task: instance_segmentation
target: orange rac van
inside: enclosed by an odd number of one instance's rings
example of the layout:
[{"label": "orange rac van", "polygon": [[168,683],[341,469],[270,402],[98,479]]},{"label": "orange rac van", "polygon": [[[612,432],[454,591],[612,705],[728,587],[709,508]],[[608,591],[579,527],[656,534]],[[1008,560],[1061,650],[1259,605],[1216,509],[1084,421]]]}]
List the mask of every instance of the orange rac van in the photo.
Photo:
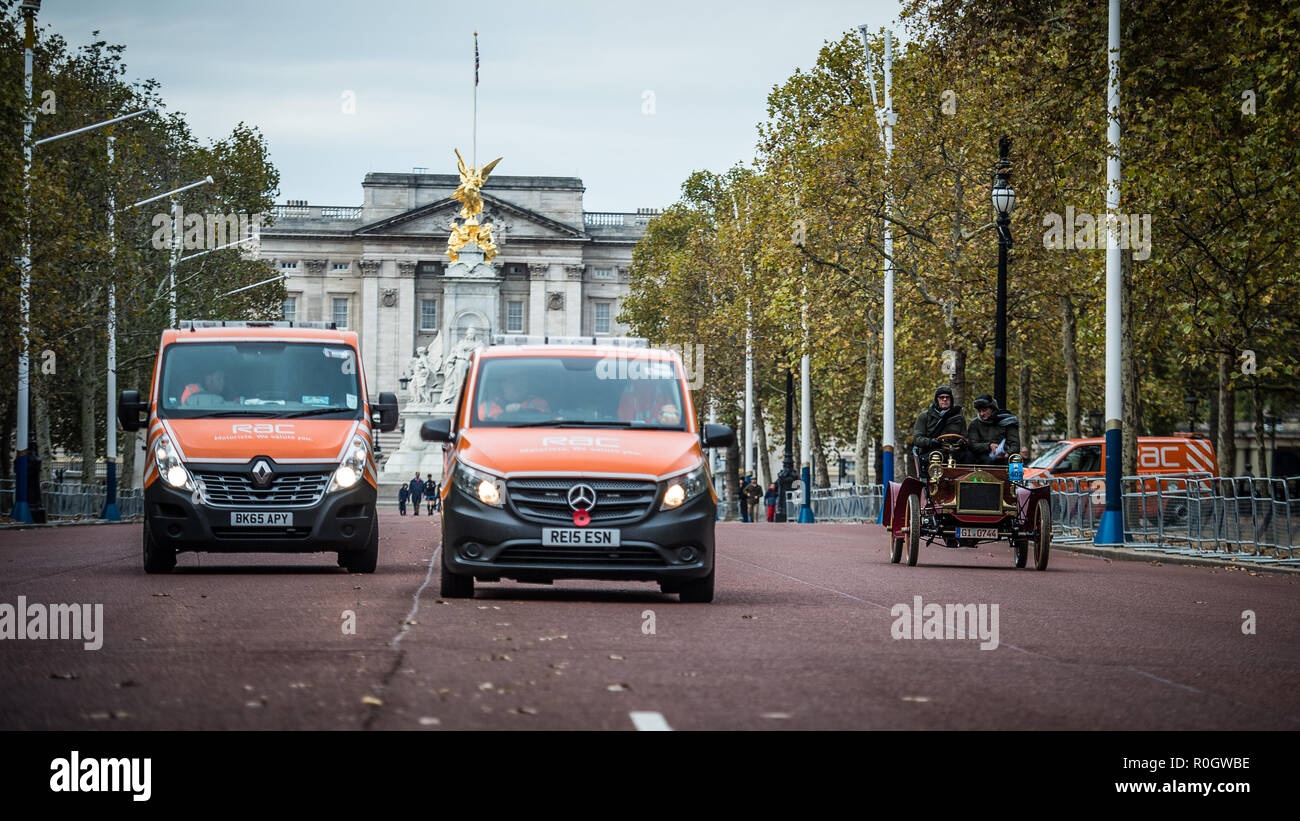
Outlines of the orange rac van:
[{"label": "orange rac van", "polygon": [[703,449],[729,446],[735,435],[727,426],[701,423],[694,408],[680,357],[675,352],[645,348],[644,341],[597,338],[498,337],[493,345],[472,354],[453,418],[425,421],[420,432],[423,440],[446,442],[442,497],[441,594],[444,598],[472,598],[476,581],[514,580],[549,584],[558,579],[651,580],[688,603],[713,600],[715,571],[714,530],[718,502]]},{"label": "orange rac van", "polygon": [[121,392],[117,415],[124,430],[147,429],[144,486],[143,567],[148,574],[173,570],[178,552],[337,552],[339,565],[351,572],[374,572],[378,556],[377,477],[372,437],[374,430],[393,430],[399,418],[395,394],[380,392],[377,403],[369,398],[356,333],[336,330],[333,323],[193,321],[163,332],[148,397],[142,401],[137,390]]}]

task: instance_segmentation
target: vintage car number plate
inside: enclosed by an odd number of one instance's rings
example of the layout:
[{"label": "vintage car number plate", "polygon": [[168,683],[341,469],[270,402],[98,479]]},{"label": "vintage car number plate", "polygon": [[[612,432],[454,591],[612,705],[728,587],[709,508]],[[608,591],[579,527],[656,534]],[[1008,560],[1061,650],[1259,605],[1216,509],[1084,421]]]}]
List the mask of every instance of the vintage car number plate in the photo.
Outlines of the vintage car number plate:
[{"label": "vintage car number plate", "polygon": [[616,547],[620,545],[620,531],[616,529],[556,528],[547,527],[542,530],[542,546],[568,546],[572,545],[589,546],[609,546]]},{"label": "vintage car number plate", "polygon": [[992,539],[998,538],[998,532],[996,528],[957,528],[956,534],[957,538]]},{"label": "vintage car number plate", "polygon": [[231,526],[293,526],[293,512],[268,511],[232,511],[231,516]]}]

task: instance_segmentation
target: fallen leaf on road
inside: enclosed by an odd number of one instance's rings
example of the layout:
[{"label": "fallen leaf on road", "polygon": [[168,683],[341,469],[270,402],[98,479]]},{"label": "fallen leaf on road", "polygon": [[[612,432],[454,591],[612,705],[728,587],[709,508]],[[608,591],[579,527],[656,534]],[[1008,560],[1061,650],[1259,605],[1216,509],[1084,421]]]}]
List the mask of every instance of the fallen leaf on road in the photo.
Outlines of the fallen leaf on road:
[{"label": "fallen leaf on road", "polygon": [[155,597],[170,597],[170,593],[153,593],[152,596]]},{"label": "fallen leaf on road", "polygon": [[561,635],[545,637],[539,637],[538,641],[542,641],[565,640],[569,639],[567,634],[561,634]]},{"label": "fallen leaf on road", "polygon": [[506,654],[493,654],[491,658],[495,661],[504,661],[508,662],[512,661],[511,657]]},{"label": "fallen leaf on road", "polygon": [[922,703],[931,701],[929,697],[921,696],[903,696],[901,700],[912,702],[918,702]]},{"label": "fallen leaf on road", "polygon": [[380,706],[384,705],[382,700],[373,696],[367,695],[360,700],[364,704],[375,706]]},{"label": "fallen leaf on road", "polygon": [[423,726],[433,726],[440,725],[440,719],[435,717],[421,717],[418,723]]},{"label": "fallen leaf on road", "polygon": [[79,678],[78,674],[74,673],[49,673],[49,679],[75,680]]},{"label": "fallen leaf on road", "polygon": [[290,684],[290,689],[299,689],[312,687],[309,683],[301,682],[295,682]]},{"label": "fallen leaf on road", "polygon": [[761,714],[760,717],[766,719],[773,719],[777,720],[784,719],[788,719],[792,717],[791,714],[780,712],[770,712]]},{"label": "fallen leaf on road", "polygon": [[484,682],[478,685],[478,689],[481,691],[485,691],[493,689],[494,685],[490,682]]},{"label": "fallen leaf on road", "polygon": [[624,660],[624,656],[615,654],[610,654],[608,659],[615,660]]},{"label": "fallen leaf on road", "polygon": [[537,715],[537,709],[532,707],[525,706],[517,708],[516,712],[527,715]]},{"label": "fallen leaf on road", "polygon": [[742,616],[742,619],[752,620],[756,620],[757,616],[750,614],[746,614]]},{"label": "fallen leaf on road", "polygon": [[264,702],[260,701],[249,701],[244,705],[248,708],[259,708],[264,706]]},{"label": "fallen leaf on road", "polygon": [[624,683],[609,684],[606,689],[611,692],[622,692],[630,689],[630,686]]},{"label": "fallen leaf on road", "polygon": [[353,587],[354,590],[359,590],[363,589],[362,586],[358,585]]},{"label": "fallen leaf on road", "polygon": [[243,686],[246,691],[251,691],[255,688],[251,685],[244,684],[246,685]]},{"label": "fallen leaf on road", "polygon": [[125,688],[138,686],[138,683],[136,681],[128,679],[118,683],[116,686],[120,688]]}]

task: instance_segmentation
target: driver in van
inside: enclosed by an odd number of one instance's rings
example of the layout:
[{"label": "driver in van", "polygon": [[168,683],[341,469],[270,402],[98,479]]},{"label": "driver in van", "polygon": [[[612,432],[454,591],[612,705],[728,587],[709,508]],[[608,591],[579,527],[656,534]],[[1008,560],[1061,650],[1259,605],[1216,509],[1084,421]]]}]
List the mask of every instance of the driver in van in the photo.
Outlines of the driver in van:
[{"label": "driver in van", "polygon": [[529,396],[530,391],[518,380],[508,380],[498,386],[498,390],[494,399],[479,403],[479,419],[495,419],[503,413],[517,411],[523,409],[530,409],[550,413],[550,406],[546,400],[537,396]]},{"label": "driver in van", "polygon": [[934,398],[931,405],[920,413],[916,421],[913,433],[913,444],[919,455],[922,471],[927,462],[930,452],[938,450],[936,438],[945,434],[954,434],[965,435],[966,427],[961,406],[954,403],[954,394],[950,386],[942,385],[935,389]]},{"label": "driver in van", "polygon": [[182,390],[181,405],[190,404],[191,399],[203,394],[215,394],[225,399],[226,382],[224,369],[219,367],[204,375],[202,384],[190,383]]}]

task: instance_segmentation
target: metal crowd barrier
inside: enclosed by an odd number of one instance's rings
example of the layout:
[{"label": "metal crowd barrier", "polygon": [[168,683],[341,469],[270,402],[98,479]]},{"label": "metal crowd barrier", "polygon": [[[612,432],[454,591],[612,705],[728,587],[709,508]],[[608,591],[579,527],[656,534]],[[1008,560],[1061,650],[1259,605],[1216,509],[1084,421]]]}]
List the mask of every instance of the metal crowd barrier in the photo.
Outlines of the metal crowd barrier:
[{"label": "metal crowd barrier", "polygon": [[[40,483],[41,499],[48,519],[98,519],[103,511],[106,493],[104,486],[91,483],[49,481]],[[143,493],[141,489],[119,489],[117,495],[118,510],[124,519],[142,516],[144,510]],[[14,480],[0,480],[0,512],[7,513],[12,510],[14,497]]]},{"label": "metal crowd barrier", "polygon": [[[824,488],[815,488],[810,491],[810,502],[815,522],[874,522],[878,516],[882,499],[882,485],[843,485]],[[795,521],[797,521],[799,499],[795,492]]]}]

